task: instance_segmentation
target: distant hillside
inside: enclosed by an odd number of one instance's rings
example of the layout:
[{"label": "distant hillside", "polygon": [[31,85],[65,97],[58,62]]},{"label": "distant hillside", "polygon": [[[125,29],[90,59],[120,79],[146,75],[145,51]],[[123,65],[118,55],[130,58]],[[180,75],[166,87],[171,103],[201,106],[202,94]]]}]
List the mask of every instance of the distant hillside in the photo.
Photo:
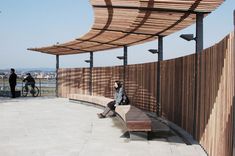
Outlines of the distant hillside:
[{"label": "distant hillside", "polygon": [[46,72],[51,71],[55,71],[55,68],[18,68],[15,70],[19,71],[23,71],[28,72],[26,71],[30,72],[28,71],[33,72],[44,71],[48,71]]}]

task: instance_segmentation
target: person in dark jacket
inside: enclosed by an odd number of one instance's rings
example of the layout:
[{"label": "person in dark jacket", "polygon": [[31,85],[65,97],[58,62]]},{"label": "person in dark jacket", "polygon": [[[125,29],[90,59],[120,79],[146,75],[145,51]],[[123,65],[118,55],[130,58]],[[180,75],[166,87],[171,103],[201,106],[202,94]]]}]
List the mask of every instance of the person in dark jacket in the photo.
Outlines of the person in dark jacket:
[{"label": "person in dark jacket", "polygon": [[116,107],[116,106],[121,105],[125,105],[129,104],[129,100],[126,94],[120,81],[115,81],[114,87],[115,89],[115,93],[114,98],[115,100],[108,103],[104,111],[105,112],[99,113],[97,114],[99,118],[105,118],[110,111],[114,111]]},{"label": "person in dark jacket", "polygon": [[17,75],[15,73],[15,69],[11,68],[11,73],[9,77],[9,81],[11,92],[11,97],[14,98],[16,97],[15,93],[15,89],[17,82]]},{"label": "person in dark jacket", "polygon": [[34,90],[35,86],[35,81],[33,77],[32,77],[30,73],[25,74],[28,76],[24,79],[23,78],[23,82],[27,82],[25,84],[26,91],[28,92],[28,88],[29,84]]}]

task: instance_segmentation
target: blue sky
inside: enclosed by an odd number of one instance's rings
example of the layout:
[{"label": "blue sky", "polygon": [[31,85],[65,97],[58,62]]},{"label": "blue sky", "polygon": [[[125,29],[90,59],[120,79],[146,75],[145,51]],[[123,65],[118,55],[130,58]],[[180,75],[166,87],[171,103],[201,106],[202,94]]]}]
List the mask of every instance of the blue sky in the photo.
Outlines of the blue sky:
[{"label": "blue sky", "polygon": [[[92,25],[94,20],[92,8],[88,0],[37,0],[0,0],[0,32],[1,36],[0,41],[0,69],[11,68],[39,68],[44,67],[55,68],[55,56],[51,55],[28,51],[27,48],[52,45],[58,42],[61,43],[69,41],[79,37],[88,32]],[[233,31],[233,11],[235,8],[235,0],[227,0],[220,7],[204,19],[204,47],[207,48],[219,41],[230,32]],[[170,59],[194,53],[195,49],[195,41],[187,42],[179,38],[179,35],[183,33],[195,33],[195,25],[190,26],[190,27],[164,38],[164,59]],[[128,63],[132,64],[148,62],[152,62],[157,60],[157,56],[147,52],[149,49],[157,47],[157,40],[155,41],[128,48]],[[115,57],[123,54],[123,49],[118,49],[102,52],[94,53],[94,66],[101,66],[120,65],[123,63]],[[89,54],[81,54],[79,55],[62,56],[60,59],[60,67],[88,67],[84,60],[89,58]]]}]

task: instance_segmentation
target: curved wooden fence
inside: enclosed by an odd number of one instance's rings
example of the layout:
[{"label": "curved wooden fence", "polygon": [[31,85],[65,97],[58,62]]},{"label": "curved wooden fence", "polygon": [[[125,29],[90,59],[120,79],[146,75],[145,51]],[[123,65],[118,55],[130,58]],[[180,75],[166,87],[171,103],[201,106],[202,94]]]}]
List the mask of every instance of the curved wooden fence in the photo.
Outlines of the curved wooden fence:
[{"label": "curved wooden fence", "polygon": [[[161,74],[161,91],[160,95],[162,116],[175,123],[194,136],[199,143],[203,146],[210,156],[228,156],[232,155],[233,105],[235,100],[234,95],[235,84],[234,83],[235,62],[234,47],[234,33],[231,33],[220,42],[212,47],[205,50],[199,54],[195,54],[175,59],[160,62]],[[145,110],[156,112],[156,91],[157,85],[156,81],[157,75],[157,62],[153,63],[129,65],[126,68],[125,89],[133,105]],[[66,98],[69,93],[76,93],[89,94],[89,68],[74,69],[59,69],[59,95]],[[99,95],[109,97],[113,97],[113,85],[115,80],[122,80],[123,66],[117,66],[115,67],[105,67],[93,68],[92,73],[92,79],[93,95]]]}]

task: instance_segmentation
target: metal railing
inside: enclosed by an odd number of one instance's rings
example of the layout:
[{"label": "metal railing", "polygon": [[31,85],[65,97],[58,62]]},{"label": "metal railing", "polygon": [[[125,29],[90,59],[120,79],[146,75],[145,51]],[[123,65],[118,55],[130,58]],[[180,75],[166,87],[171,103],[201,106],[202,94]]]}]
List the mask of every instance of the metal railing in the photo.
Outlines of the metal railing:
[{"label": "metal railing", "polygon": [[[36,78],[35,80],[36,84],[35,84],[39,89],[39,96],[55,96],[56,94],[56,79],[54,78],[49,79],[41,78]],[[9,85],[8,78],[4,78],[0,77],[0,90],[3,95],[4,93],[5,92],[10,91],[10,87]],[[24,85],[23,80],[22,78],[18,78],[17,81],[16,91],[22,91],[22,89]]]}]

